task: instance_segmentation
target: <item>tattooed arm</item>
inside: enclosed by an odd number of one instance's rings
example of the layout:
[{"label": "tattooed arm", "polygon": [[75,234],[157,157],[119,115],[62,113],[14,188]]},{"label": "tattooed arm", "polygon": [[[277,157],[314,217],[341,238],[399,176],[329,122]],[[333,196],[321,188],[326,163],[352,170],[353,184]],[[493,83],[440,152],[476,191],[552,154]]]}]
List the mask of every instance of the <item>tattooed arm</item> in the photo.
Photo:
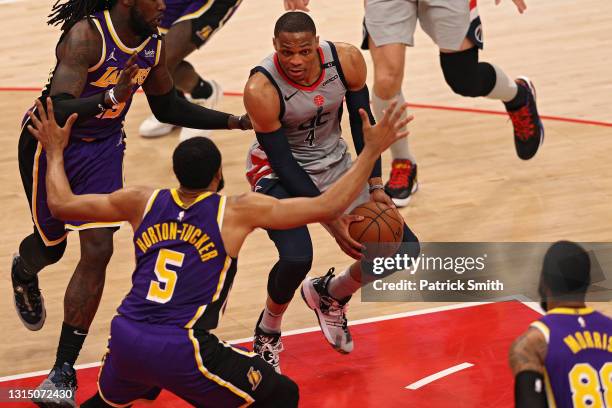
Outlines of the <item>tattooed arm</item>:
[{"label": "tattooed arm", "polygon": [[523,334],[515,340],[510,349],[509,356],[509,360],[510,366],[515,377],[515,406],[518,408],[544,408],[548,407],[546,399],[544,379],[545,368],[544,363],[546,356],[548,344],[544,336],[538,329],[531,327]]},{"label": "tattooed arm", "polygon": [[[101,113],[105,108],[111,108],[113,104],[107,90],[89,97],[79,98],[86,84],[89,68],[94,66],[105,56],[101,54],[103,49],[101,36],[95,26],[87,20],[82,20],[74,25],[59,43],[57,50],[58,63],[51,80],[50,95],[54,101],[55,117],[59,124],[63,125],[71,114],[76,113],[80,116],[78,121],[86,120]],[[134,55],[127,63],[120,75],[115,90],[115,97],[118,102],[124,102],[131,96],[131,80],[138,71]]]}]

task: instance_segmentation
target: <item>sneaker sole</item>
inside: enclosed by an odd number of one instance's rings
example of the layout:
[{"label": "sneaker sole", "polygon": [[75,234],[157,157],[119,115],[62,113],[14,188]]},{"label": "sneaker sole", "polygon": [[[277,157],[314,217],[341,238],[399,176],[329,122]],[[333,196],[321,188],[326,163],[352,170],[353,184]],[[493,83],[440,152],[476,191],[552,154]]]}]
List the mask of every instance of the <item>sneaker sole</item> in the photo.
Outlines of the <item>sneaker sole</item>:
[{"label": "sneaker sole", "polygon": [[402,199],[398,198],[392,198],[393,203],[398,207],[403,207],[407,206],[411,199],[414,193],[415,194],[418,190],[418,182],[415,182],[411,191],[410,195],[406,198]]},{"label": "sneaker sole", "polygon": [[[36,331],[40,330],[43,326],[46,319],[46,310],[44,300],[44,298],[41,293],[42,316],[40,321],[38,323],[34,324],[29,323],[23,319],[16,303],[13,296],[13,304],[19,318],[22,323],[28,330],[32,331]],[[12,268],[12,260],[11,262],[11,270]]]},{"label": "sneaker sole", "polygon": [[348,354],[351,352],[345,350],[338,346],[332,341],[330,341],[331,336],[325,325],[321,325],[321,318],[319,314],[320,312],[316,306],[311,306],[317,304],[316,300],[314,296],[313,292],[316,293],[310,282],[310,278],[306,278],[306,279],[302,285],[300,291],[302,298],[306,304],[310,309],[314,311],[316,317],[319,325],[327,342],[333,349],[342,354]]},{"label": "sneaker sole", "polygon": [[[525,82],[530,90],[533,96],[534,100],[534,102],[537,102],[537,95],[535,87],[532,82],[528,77],[524,76],[518,76],[517,79],[519,79]],[[543,124],[540,118],[539,111],[538,113],[538,117],[539,121],[538,123],[540,127],[540,141],[538,146],[538,150],[543,144],[545,135],[544,128]]]}]

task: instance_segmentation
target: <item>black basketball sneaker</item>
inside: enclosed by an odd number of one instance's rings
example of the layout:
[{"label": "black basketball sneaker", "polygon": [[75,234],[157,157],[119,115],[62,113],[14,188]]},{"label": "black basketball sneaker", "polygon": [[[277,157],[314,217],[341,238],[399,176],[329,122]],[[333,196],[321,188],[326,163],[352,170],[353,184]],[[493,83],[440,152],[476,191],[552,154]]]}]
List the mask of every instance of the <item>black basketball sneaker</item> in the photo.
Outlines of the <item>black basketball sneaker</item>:
[{"label": "black basketball sneaker", "polygon": [[413,194],[418,190],[417,171],[417,165],[406,159],[394,159],[392,163],[390,177],[385,186],[385,191],[397,207],[403,207],[408,204]]},{"label": "black basketball sneaker", "polygon": [[12,283],[14,295],[14,304],[19,317],[26,328],[33,331],[41,329],[46,318],[46,312],[43,298],[38,285],[38,278],[36,277],[28,282],[23,282],[18,279],[17,274],[19,268],[23,268],[20,255],[15,254],[12,261],[11,272]]},{"label": "black basketball sneaker", "polygon": [[525,104],[518,109],[513,111],[507,110],[514,128],[514,138],[517,155],[524,160],[530,160],[537,152],[544,139],[544,128],[537,110],[536,101],[536,93],[532,82],[527,77],[520,77],[515,80],[517,86],[522,87],[527,91],[527,96]]},{"label": "black basketball sneaker", "polygon": [[75,400],[77,385],[76,373],[73,367],[68,363],[64,363],[61,367],[54,367],[46,379],[36,388],[41,397],[31,400],[37,405],[44,408],[59,407],[77,407]]},{"label": "black basketball sneaker", "polygon": [[281,339],[281,333],[267,333],[260,328],[259,324],[263,316],[263,310],[256,324],[254,339],[253,340],[253,351],[274,368],[277,373],[281,374],[280,363],[280,354],[283,350],[283,345]]}]

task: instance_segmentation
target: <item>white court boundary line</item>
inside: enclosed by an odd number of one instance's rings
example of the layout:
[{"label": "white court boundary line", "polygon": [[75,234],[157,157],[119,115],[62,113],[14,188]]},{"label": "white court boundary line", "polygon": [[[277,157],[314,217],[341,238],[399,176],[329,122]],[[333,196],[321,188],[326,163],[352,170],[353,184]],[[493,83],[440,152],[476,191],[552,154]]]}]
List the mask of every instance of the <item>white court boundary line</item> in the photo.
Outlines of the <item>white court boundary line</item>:
[{"label": "white court boundary line", "polygon": [[[486,301],[488,302],[477,302],[461,303],[442,306],[392,314],[369,318],[361,319],[349,322],[349,326],[357,325],[401,318],[410,317],[447,311],[468,308],[497,302]],[[50,370],[37,371],[0,377],[0,383],[10,381],[33,377],[48,374]],[[321,330],[319,326],[305,328],[292,330],[283,333],[283,337],[318,331]],[[504,298],[506,300],[517,300],[527,307],[534,310],[539,313],[542,313],[535,302],[526,302],[516,297]],[[76,365],[74,366],[75,370],[97,367],[101,365],[100,361],[96,362]],[[226,342],[232,344],[250,342],[254,339],[252,337],[245,338],[227,341]]]},{"label": "white court boundary line", "polygon": [[416,390],[432,382],[457,372],[474,366],[474,364],[470,363],[464,362],[433,374],[423,378],[405,387],[407,389]]}]

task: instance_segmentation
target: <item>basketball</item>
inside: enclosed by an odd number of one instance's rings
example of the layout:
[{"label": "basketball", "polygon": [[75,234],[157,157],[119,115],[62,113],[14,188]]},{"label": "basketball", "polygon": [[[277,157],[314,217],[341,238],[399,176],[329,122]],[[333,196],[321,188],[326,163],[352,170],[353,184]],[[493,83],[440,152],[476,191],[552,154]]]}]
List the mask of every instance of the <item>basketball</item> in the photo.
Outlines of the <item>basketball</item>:
[{"label": "basketball", "polygon": [[378,256],[386,256],[394,254],[397,250],[403,238],[403,228],[404,222],[403,218],[397,209],[378,202],[370,201],[355,208],[351,213],[353,215],[359,215],[365,218],[361,221],[350,223],[349,230],[351,237],[362,244],[373,243],[391,244],[395,243],[396,245],[367,246],[368,258],[373,255]]}]

